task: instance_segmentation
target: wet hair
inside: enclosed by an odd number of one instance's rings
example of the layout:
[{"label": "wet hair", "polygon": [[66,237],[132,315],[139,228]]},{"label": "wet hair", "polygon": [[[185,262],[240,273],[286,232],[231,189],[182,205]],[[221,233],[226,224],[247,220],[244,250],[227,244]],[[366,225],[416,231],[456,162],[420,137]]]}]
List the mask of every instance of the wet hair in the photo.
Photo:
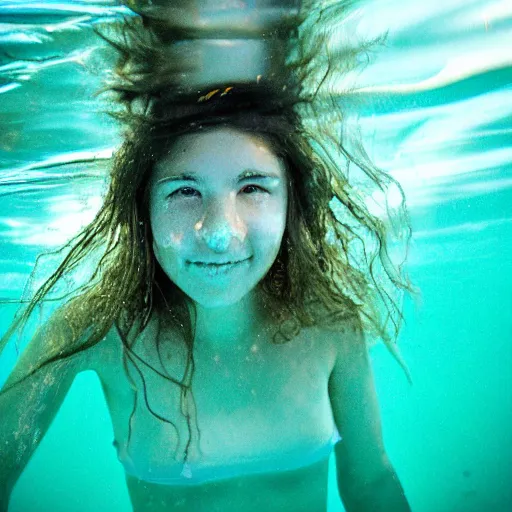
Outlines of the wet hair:
[{"label": "wet hair", "polygon": [[[65,277],[100,253],[99,260],[90,279],[68,296],[54,316],[67,325],[66,336],[57,327],[43,361],[2,393],[49,364],[61,361],[98,344],[114,326],[122,339],[124,367],[129,378],[128,361],[144,381],[141,365],[181,387],[182,413],[193,396],[191,386],[194,369],[194,329],[185,294],[169,280],[153,255],[148,203],[149,180],[153,167],[179,136],[222,125],[262,137],[285,165],[289,181],[289,200],[286,227],[278,257],[258,287],[278,326],[272,342],[287,343],[305,327],[317,325],[341,329],[349,322],[384,342],[410,378],[395,342],[403,319],[400,303],[392,298],[392,292],[417,293],[400,265],[395,266],[388,253],[389,228],[399,226],[407,246],[411,232],[402,189],[397,181],[371,164],[359,145],[351,152],[343,137],[343,112],[338,98],[325,94],[320,98],[321,84],[332,73],[331,62],[344,56],[343,67],[356,67],[366,47],[345,49],[345,55],[330,55],[320,80],[311,80],[313,56],[318,51],[317,42],[290,36],[290,45],[295,45],[286,82],[261,79],[251,84],[218,84],[199,91],[181,86],[177,78],[175,62],[165,54],[157,33],[150,31],[141,18],[124,20],[119,37],[106,39],[119,53],[115,81],[108,85],[119,106],[113,113],[125,129],[122,143],[113,160],[108,191],[94,220],[66,244],[67,255],[52,276],[39,288],[24,311],[17,317],[0,343],[0,351],[15,332],[22,329],[33,311]],[[187,347],[187,364],[183,380],[161,373],[133,350],[133,344],[153,316],[180,334]],[[386,203],[385,218],[371,213],[359,189],[351,182],[350,173],[356,170],[367,179],[368,190],[384,194],[391,188],[400,192],[403,201],[391,212]],[[150,409],[144,383],[144,397],[149,410],[164,422],[173,423]],[[157,334],[156,347],[160,358],[160,338]],[[191,416],[185,412],[189,429],[191,434]],[[191,438],[186,446],[186,459]]]}]

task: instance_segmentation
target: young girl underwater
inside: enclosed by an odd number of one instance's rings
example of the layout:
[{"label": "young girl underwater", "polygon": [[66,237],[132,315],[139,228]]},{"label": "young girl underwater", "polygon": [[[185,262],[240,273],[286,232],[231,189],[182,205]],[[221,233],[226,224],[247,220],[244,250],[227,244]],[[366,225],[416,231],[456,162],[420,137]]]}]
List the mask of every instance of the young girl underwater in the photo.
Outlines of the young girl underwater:
[{"label": "young girl underwater", "polygon": [[[149,25],[145,16],[124,22],[122,38],[111,42],[120,52],[117,82],[111,86],[126,109],[117,115],[126,127],[123,144],[114,157],[108,192],[94,221],[69,242],[67,256],[2,338],[0,350],[27,321],[33,311],[68,275],[100,253],[99,262],[90,280],[69,295],[33,336],[0,393],[1,425],[0,510],[6,510],[13,487],[52,422],[77,373],[93,369],[100,379],[112,421],[118,458],[125,468],[128,489],[134,511],[326,511],[329,457],[334,445],[339,493],[347,511],[408,511],[409,505],[383,444],[379,410],[368,351],[368,337],[378,334],[410,377],[386,326],[391,317],[397,336],[401,312],[372,273],[379,261],[395,290],[414,291],[409,282],[396,271],[387,254],[388,225],[370,212],[350,182],[348,172],[330,154],[332,141],[339,154],[358,166],[381,192],[397,182],[351,155],[328,130],[340,112],[333,101],[322,103],[303,88],[311,60],[304,52],[289,66],[285,81],[259,75],[252,82],[235,79],[220,83],[211,78],[207,87],[180,87],[177,55],[170,59],[160,24]],[[353,226],[359,226],[379,247],[368,260],[369,245]],[[357,260],[355,243],[359,243],[365,257]],[[289,42],[301,50],[300,41],[289,36]],[[333,119],[322,124],[320,110]],[[379,299],[386,307],[385,313],[379,310]]]}]

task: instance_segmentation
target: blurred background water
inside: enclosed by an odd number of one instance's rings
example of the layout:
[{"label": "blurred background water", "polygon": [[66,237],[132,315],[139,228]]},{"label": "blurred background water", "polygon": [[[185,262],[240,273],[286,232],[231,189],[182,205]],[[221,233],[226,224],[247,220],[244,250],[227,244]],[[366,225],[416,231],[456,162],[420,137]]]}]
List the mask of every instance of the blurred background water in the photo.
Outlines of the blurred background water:
[{"label": "blurred background water", "polygon": [[[366,147],[374,161],[400,181],[406,193],[414,231],[408,267],[411,277],[422,292],[423,306],[420,310],[405,302],[406,324],[398,340],[415,380],[410,389],[400,370],[381,345],[371,349],[387,449],[414,511],[423,512],[512,511],[512,3],[508,1],[435,0],[427,3],[410,0],[369,0],[361,2],[353,21],[354,31],[365,38],[388,32],[388,39],[357,79],[360,120]],[[111,58],[91,28],[110,22],[126,11],[113,1],[2,1],[0,11],[0,333],[5,332],[38,254],[63,244],[95,215],[105,189],[107,164],[120,139],[117,126],[102,112],[106,106],[93,96]],[[97,377],[90,371],[78,376],[56,419],[20,479],[11,499],[11,511],[126,511],[131,510],[120,464],[116,461],[112,429]],[[0,360],[0,382],[4,381],[17,356],[13,344]],[[341,511],[331,459],[329,511]]]}]

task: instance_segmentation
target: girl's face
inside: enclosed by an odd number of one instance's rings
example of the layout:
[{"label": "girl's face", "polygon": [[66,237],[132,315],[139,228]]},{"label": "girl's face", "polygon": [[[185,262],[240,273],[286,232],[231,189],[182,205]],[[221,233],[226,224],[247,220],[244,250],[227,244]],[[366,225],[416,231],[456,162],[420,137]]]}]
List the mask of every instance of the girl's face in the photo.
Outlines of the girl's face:
[{"label": "girl's face", "polygon": [[150,180],[150,218],[153,237],[153,248],[155,256],[168,277],[194,301],[206,308],[225,306],[236,303],[253,289],[264,278],[278,254],[286,224],[288,198],[287,177],[284,165],[261,138],[232,128],[216,127],[200,132],[180,136],[167,153],[156,165]]}]

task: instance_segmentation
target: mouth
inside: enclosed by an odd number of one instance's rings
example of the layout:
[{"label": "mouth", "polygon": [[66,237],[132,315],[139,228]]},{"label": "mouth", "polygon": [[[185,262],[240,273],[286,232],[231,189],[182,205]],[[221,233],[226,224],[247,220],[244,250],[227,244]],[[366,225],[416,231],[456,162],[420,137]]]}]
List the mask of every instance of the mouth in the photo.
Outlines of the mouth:
[{"label": "mouth", "polygon": [[189,264],[190,268],[199,272],[205,276],[211,277],[227,275],[233,270],[244,267],[251,258],[246,259],[242,260],[231,261],[223,263],[197,262],[199,261],[194,262],[190,261]]},{"label": "mouth", "polygon": [[211,268],[219,267],[232,266],[249,260],[251,258],[247,258],[245,259],[239,260],[235,260],[223,262],[209,262],[193,261],[189,261],[189,264],[198,265],[196,266],[205,267],[213,267]]}]

